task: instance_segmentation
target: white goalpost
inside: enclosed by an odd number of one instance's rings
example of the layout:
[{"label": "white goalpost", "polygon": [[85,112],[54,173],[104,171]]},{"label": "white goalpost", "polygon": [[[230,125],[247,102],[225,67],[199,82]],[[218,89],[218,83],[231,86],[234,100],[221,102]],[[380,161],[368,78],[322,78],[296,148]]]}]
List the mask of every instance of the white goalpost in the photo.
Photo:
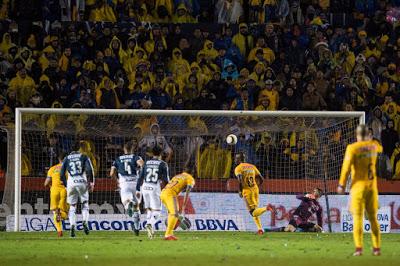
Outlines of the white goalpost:
[{"label": "white goalpost", "polygon": [[[168,163],[172,175],[181,171],[183,164],[191,160],[195,160],[196,170],[196,185],[191,198],[192,214],[196,230],[218,230],[229,225],[222,225],[222,221],[233,223],[232,227],[239,230],[253,230],[253,224],[243,202],[237,197],[237,184],[232,174],[234,153],[240,150],[246,152],[251,163],[255,164],[268,178],[261,189],[260,204],[272,204],[278,214],[268,214],[263,220],[263,225],[272,227],[283,224],[296,202],[293,195],[297,193],[304,193],[316,186],[321,186],[326,195],[334,193],[336,186],[346,145],[354,141],[356,125],[365,123],[365,112],[297,111],[210,111],[188,110],[73,109],[38,108],[17,108],[15,114],[15,159],[13,163],[14,176],[6,176],[14,179],[14,196],[7,202],[14,201],[13,215],[7,221],[7,229],[21,231],[21,215],[40,214],[47,214],[46,210],[40,213],[32,207],[27,211],[24,204],[33,206],[40,197],[44,203],[48,203],[48,192],[41,190],[40,183],[45,179],[46,169],[54,163],[50,153],[56,150],[70,151],[72,141],[81,140],[88,142],[88,151],[96,162],[96,190],[90,200],[96,216],[107,215],[122,215],[119,206],[118,191],[108,176],[107,172],[111,166],[110,161],[122,152],[122,143],[135,138],[137,145],[137,153],[146,159],[151,145],[161,145],[163,149],[163,157]],[[239,142],[234,146],[227,145],[224,140],[229,133],[239,136]],[[331,223],[328,197],[325,202],[321,201],[330,229]]]}]

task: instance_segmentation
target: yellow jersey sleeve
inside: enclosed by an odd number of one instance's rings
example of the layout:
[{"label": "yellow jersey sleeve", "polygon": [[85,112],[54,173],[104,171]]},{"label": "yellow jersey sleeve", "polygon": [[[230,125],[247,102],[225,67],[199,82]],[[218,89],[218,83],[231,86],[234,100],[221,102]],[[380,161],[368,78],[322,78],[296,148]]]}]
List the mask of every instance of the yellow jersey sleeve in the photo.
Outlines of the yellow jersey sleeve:
[{"label": "yellow jersey sleeve", "polygon": [[346,149],[346,150],[342,166],[341,173],[339,181],[339,185],[344,187],[346,185],[347,179],[350,173],[353,159],[353,153],[352,146],[350,145],[348,145]]},{"label": "yellow jersey sleeve", "polygon": [[52,178],[53,172],[54,166],[50,168],[47,173],[47,178],[53,179]]},{"label": "yellow jersey sleeve", "polygon": [[262,176],[260,172],[257,167],[253,165],[255,172],[256,176],[259,175],[257,176]]},{"label": "yellow jersey sleeve", "polygon": [[195,181],[192,175],[188,174],[186,178],[186,180],[187,186],[194,187],[195,183]]},{"label": "yellow jersey sleeve", "polygon": [[241,165],[237,165],[239,166],[236,166],[234,172],[236,177],[242,174],[242,170]]},{"label": "yellow jersey sleeve", "polygon": [[377,151],[379,153],[383,153],[383,146],[379,143],[377,143],[378,148]]}]

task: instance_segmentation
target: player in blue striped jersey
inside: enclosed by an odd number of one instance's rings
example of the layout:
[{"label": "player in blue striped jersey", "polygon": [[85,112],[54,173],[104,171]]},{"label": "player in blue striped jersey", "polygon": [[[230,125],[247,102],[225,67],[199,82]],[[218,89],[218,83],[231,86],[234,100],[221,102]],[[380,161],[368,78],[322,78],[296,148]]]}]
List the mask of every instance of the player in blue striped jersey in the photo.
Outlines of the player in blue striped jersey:
[{"label": "player in blue striped jersey", "polygon": [[152,150],[152,158],[146,161],[137,184],[136,190],[138,199],[141,195],[144,202],[144,207],[146,210],[146,216],[147,220],[146,229],[148,233],[149,238],[153,238],[155,225],[158,221],[161,213],[161,202],[160,198],[161,188],[161,184],[166,185],[169,181],[169,172],[167,163],[161,159],[162,150],[159,146],[155,146]]},{"label": "player in blue striped jersey", "polygon": [[78,142],[77,148],[64,158],[60,172],[60,178],[67,190],[67,203],[70,205],[69,210],[69,219],[71,227],[70,234],[71,237],[75,237],[76,219],[76,208],[79,200],[82,206],[83,228],[86,235],[89,234],[88,219],[89,221],[89,192],[93,191],[94,187],[94,170],[91,161],[88,156],[79,152],[80,145],[84,145],[84,142]]},{"label": "player in blue striped jersey", "polygon": [[140,234],[139,233],[140,221],[140,214],[139,209],[138,198],[136,198],[136,187],[137,181],[139,177],[140,170],[144,163],[141,157],[133,153],[133,143],[130,141],[124,144],[124,155],[119,156],[113,163],[110,172],[110,176],[117,179],[119,185],[120,191],[121,201],[129,217],[133,217],[134,225],[133,229],[136,235]]}]

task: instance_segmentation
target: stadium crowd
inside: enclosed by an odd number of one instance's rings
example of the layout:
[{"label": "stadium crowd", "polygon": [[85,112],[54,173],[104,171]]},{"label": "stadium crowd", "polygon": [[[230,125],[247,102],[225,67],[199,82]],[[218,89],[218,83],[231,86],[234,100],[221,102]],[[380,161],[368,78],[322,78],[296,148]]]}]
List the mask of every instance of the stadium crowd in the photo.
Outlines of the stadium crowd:
[{"label": "stadium crowd", "polygon": [[[27,1],[16,0],[10,13],[4,12],[0,16],[14,18],[0,22],[0,123],[5,125],[13,121],[14,107],[92,108],[238,110],[330,110],[347,111],[358,110],[367,112],[367,121],[375,138],[382,141],[385,153],[391,157],[394,165],[400,160],[399,132],[400,126],[399,84],[400,80],[400,29],[397,25],[399,0],[339,1],[254,0],[250,1],[230,0],[210,1],[215,5],[206,5],[199,0],[109,1],[75,1],[79,5],[60,6],[57,1],[45,1],[41,11],[22,8]],[[30,16],[43,17],[37,22],[27,21]],[[210,21],[234,24],[217,24]]]}]

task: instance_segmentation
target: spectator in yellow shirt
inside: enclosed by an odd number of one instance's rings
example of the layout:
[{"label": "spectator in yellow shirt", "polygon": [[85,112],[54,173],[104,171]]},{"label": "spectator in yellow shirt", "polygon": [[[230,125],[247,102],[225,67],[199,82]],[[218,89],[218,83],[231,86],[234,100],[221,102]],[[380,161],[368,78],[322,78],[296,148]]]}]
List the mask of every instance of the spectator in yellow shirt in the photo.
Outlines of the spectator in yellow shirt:
[{"label": "spectator in yellow shirt", "polygon": [[33,79],[28,75],[26,69],[24,68],[18,72],[16,77],[15,77],[9,82],[9,86],[8,91],[15,91],[17,96],[17,100],[24,106],[27,106],[32,95],[36,92],[35,87],[35,83]]},{"label": "spectator in yellow shirt", "polygon": [[239,32],[233,36],[232,41],[232,43],[236,45],[239,49],[242,56],[247,57],[253,47],[253,37],[249,34],[248,30],[248,26],[244,23],[239,24]]},{"label": "spectator in yellow shirt", "polygon": [[265,96],[266,97],[262,98],[260,103],[256,108],[255,110],[258,111],[262,111],[273,110],[270,106],[270,102],[269,98]]},{"label": "spectator in yellow shirt", "polygon": [[266,80],[264,89],[260,91],[258,101],[259,104],[261,104],[262,98],[263,100],[266,96],[269,99],[270,103],[269,107],[270,109],[268,110],[277,110],[277,109],[279,102],[279,94],[275,88],[274,89],[273,81],[269,79],[267,80]]},{"label": "spectator in yellow shirt", "polygon": [[196,19],[192,17],[184,3],[180,3],[177,8],[175,14],[172,18],[172,22],[175,23],[195,23],[196,21]]}]

